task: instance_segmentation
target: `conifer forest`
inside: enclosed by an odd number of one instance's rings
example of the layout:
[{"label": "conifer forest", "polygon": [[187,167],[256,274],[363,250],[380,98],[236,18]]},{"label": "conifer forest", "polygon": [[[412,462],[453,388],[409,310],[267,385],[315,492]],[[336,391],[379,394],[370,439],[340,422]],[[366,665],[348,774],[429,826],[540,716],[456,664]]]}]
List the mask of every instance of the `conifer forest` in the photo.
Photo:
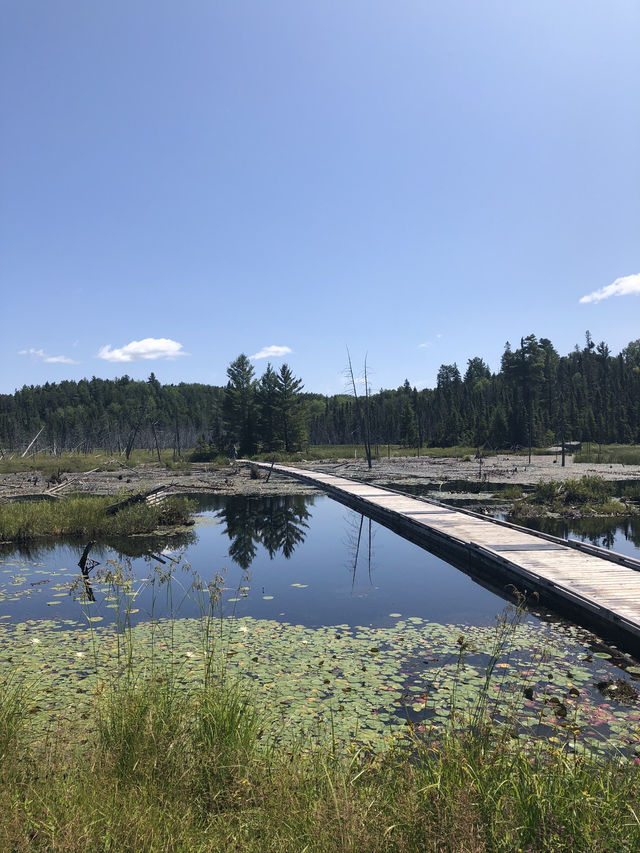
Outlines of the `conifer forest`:
[{"label": "conifer forest", "polygon": [[387,444],[420,447],[476,446],[491,450],[549,446],[562,442],[640,443],[640,339],[629,343],[618,355],[612,355],[605,341],[596,344],[587,331],[584,344],[560,356],[549,339],[528,335],[515,346],[506,343],[499,371],[493,374],[481,356],[469,359],[466,365],[441,364],[435,387],[418,390],[407,381],[394,389],[372,390],[366,373],[350,382],[350,393],[326,396],[309,391],[286,363],[277,368],[269,364],[260,377],[248,357],[240,355],[227,368],[228,383],[223,387],[192,383],[162,385],[152,373],[146,381],[135,381],[126,375],[112,380],[95,378],[30,386],[0,396],[0,456],[24,450],[37,434],[37,449],[51,452],[104,450],[128,455],[133,448],[172,449],[177,457],[196,448],[194,458],[210,458],[214,453],[228,454],[233,446],[241,454],[302,451],[309,445],[353,444],[363,439],[365,431],[372,445]]}]

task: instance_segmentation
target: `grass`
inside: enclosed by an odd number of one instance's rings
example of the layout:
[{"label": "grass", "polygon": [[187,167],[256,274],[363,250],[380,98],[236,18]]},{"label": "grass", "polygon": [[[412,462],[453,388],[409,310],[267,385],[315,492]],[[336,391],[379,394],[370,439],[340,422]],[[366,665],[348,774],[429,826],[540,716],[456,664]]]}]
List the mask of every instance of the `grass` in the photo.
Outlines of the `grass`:
[{"label": "grass", "polygon": [[20,501],[0,506],[0,540],[22,542],[41,537],[66,535],[70,536],[103,537],[150,533],[164,525],[181,525],[189,522],[189,504],[186,499],[179,497],[168,498],[158,505],[151,506],[142,501],[128,506],[111,516],[106,513],[107,506],[114,504],[114,498],[79,496],[56,500]]},{"label": "grass", "polygon": [[[113,470],[121,470],[121,464],[133,468],[147,464],[158,464],[158,457],[155,450],[134,449],[127,461],[124,454],[115,454],[100,450],[88,453],[64,452],[56,455],[46,452],[33,453],[24,458],[18,455],[6,454],[0,461],[0,475],[23,472],[40,474],[47,479],[65,474],[73,474],[82,473],[96,469]],[[173,460],[173,450],[165,449],[160,451],[161,465],[172,470],[184,468],[187,464],[184,460]]]},{"label": "grass", "polygon": [[584,448],[574,455],[574,462],[591,464],[596,463],[618,464],[629,465],[640,465],[640,445],[626,445],[614,444],[602,445],[594,443],[589,443],[586,449]]},{"label": "grass", "polygon": [[516,518],[534,517],[551,513],[562,515],[596,515],[603,516],[632,515],[638,510],[624,500],[619,500],[614,497],[617,485],[598,476],[586,475],[578,479],[569,479],[562,481],[539,481],[531,494],[515,501],[509,516]]},{"label": "grass", "polygon": [[[364,459],[364,451],[361,444],[351,444],[347,445],[318,445],[310,446],[300,457],[309,460],[331,460],[359,458]],[[462,458],[466,456],[474,457],[478,449],[467,446],[456,446],[445,448],[430,448],[424,447],[419,450],[420,456],[427,456],[435,458]],[[380,459],[391,458],[417,457],[418,451],[415,447],[411,448],[398,445],[377,444],[373,443],[372,448],[373,458]]]},{"label": "grass", "polygon": [[[436,735],[415,725],[406,726],[406,736],[384,751],[350,747],[339,750],[330,736],[319,747],[312,736],[281,742],[259,711],[248,686],[231,680],[224,665],[229,650],[216,639],[216,615],[225,578],[218,576],[210,586],[201,587],[203,647],[210,650],[198,678],[184,686],[179,657],[158,658],[143,670],[135,669],[134,634],[127,630],[127,603],[118,619],[123,636],[115,659],[101,664],[95,656],[99,679],[88,710],[75,719],[71,707],[36,732],[33,711],[35,684],[19,683],[5,656],[0,677],[0,850],[22,852],[73,853],[77,851],[247,851],[251,853],[421,851],[475,853],[482,851],[620,851],[640,848],[640,767],[631,759],[599,759],[565,750],[547,741],[521,743],[509,724],[496,728],[487,723],[486,711],[496,703],[489,680],[518,628],[519,611],[510,611],[496,625],[494,649],[474,707],[467,714],[464,727],[452,714],[451,724]],[[112,578],[114,595],[128,592],[127,571],[115,568]],[[466,654],[474,651],[460,637],[458,667],[463,680]],[[157,644],[171,647],[170,633],[158,630]],[[172,580],[158,567],[158,581],[163,587]]]},{"label": "grass", "polygon": [[96,700],[97,728],[79,740],[61,724],[45,739],[25,738],[27,716],[4,690],[0,699],[0,743],[10,743],[0,770],[0,849],[10,851],[168,851],[172,850],[303,851],[500,851],[571,851],[634,850],[640,845],[640,773],[637,765],[580,758],[549,746],[528,750],[514,749],[506,736],[495,741],[480,730],[446,734],[436,742],[408,736],[404,746],[380,755],[357,752],[336,756],[328,743],[325,749],[286,748],[267,743],[249,696],[227,683],[180,692],[170,681],[123,682]]}]

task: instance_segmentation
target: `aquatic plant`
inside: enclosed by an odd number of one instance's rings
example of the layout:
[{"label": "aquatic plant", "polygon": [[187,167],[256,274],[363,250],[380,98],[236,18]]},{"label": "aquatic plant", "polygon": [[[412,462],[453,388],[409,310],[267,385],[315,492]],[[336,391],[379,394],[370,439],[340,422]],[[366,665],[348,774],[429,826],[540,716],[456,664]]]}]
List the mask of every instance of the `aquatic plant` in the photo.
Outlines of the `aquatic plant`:
[{"label": "aquatic plant", "polygon": [[66,535],[92,538],[150,533],[162,526],[187,524],[190,519],[190,504],[184,497],[170,497],[154,506],[140,500],[112,515],[107,514],[107,508],[114,503],[113,498],[105,497],[73,496],[60,500],[17,501],[0,506],[0,541],[25,542],[41,537]]}]

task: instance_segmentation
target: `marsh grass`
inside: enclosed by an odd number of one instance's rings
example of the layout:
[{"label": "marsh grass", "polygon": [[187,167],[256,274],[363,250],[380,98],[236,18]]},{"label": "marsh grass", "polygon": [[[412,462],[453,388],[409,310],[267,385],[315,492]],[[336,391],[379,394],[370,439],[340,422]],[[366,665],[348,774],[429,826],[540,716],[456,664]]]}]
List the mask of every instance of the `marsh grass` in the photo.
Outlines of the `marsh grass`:
[{"label": "marsh grass", "polygon": [[152,506],[143,501],[131,505],[110,516],[106,512],[108,506],[114,503],[113,497],[98,497],[76,496],[58,500],[18,501],[0,506],[0,540],[22,542],[40,537],[65,535],[70,536],[103,537],[151,533],[160,526],[186,524],[189,520],[190,504],[182,497],[167,498],[164,502]]},{"label": "marsh grass", "polygon": [[591,851],[639,849],[640,776],[637,767],[577,758],[555,749],[515,750],[505,741],[448,732],[436,742],[409,740],[404,748],[378,755],[358,753],[337,756],[329,750],[262,749],[256,718],[245,713],[250,706],[225,692],[173,694],[164,687],[128,688],[101,711],[108,715],[98,734],[80,746],[64,740],[64,748],[46,749],[23,742],[14,754],[11,774],[3,774],[0,790],[0,849],[16,851],[167,851],[172,850],[323,851],[515,851]]},{"label": "marsh grass", "polygon": [[[613,496],[617,488],[616,484],[594,475],[585,475],[578,479],[573,478],[562,481],[539,481],[531,494],[516,500],[510,513],[511,517],[526,517],[549,513],[553,513],[562,515],[572,511],[585,515],[613,516],[634,514],[635,508],[624,500],[618,500]],[[631,488],[628,493],[636,494]],[[624,494],[625,498],[631,495]]]},{"label": "marsh grass", "polygon": [[0,474],[23,473],[38,473],[47,478],[54,476],[83,473],[97,469],[109,471],[120,471],[124,467],[133,468],[143,465],[160,465],[172,470],[180,470],[189,466],[186,458],[174,459],[173,450],[165,449],[160,451],[160,464],[156,450],[134,449],[127,461],[124,453],[109,453],[103,450],[96,450],[86,453],[69,451],[56,454],[48,452],[40,452],[32,453],[23,458],[18,454],[6,454],[0,461]]},{"label": "marsh grass", "polygon": [[640,445],[623,445],[617,444],[601,445],[594,443],[590,443],[586,449],[585,447],[574,455],[574,462],[591,464],[596,463],[631,465],[640,465]]},{"label": "marsh grass", "polygon": [[[496,623],[494,641],[476,703],[464,722],[453,705],[450,725],[430,735],[410,726],[395,746],[379,752],[352,745],[340,750],[330,738],[321,747],[304,739],[279,742],[264,719],[248,686],[232,680],[224,666],[226,652],[217,624],[224,577],[220,574],[207,586],[196,580],[191,588],[201,597],[203,647],[209,652],[198,679],[185,687],[181,678],[182,659],[159,656],[140,668],[129,618],[132,579],[126,568],[114,566],[108,579],[119,606],[118,631],[122,636],[114,662],[95,657],[100,683],[82,736],[62,718],[39,737],[29,730],[28,690],[11,675],[0,693],[0,753],[10,757],[0,765],[0,851],[67,853],[78,851],[229,851],[335,853],[339,851],[450,851],[456,853],[487,851],[630,851],[640,846],[640,771],[633,762],[618,757],[608,761],[570,753],[547,742],[520,744],[508,725],[496,730],[485,722],[500,711],[490,687],[498,662],[505,658],[522,612],[508,609]],[[158,565],[149,581],[168,597],[175,572]],[[462,677],[466,655],[474,652],[462,636],[458,643],[458,667]],[[158,628],[157,644],[171,647],[171,629]],[[176,607],[188,582],[179,579]]]},{"label": "marsh grass", "polygon": [[[317,445],[311,446],[300,455],[301,459],[313,460],[364,459],[364,453],[362,445],[356,444],[348,445]],[[419,456],[438,458],[462,458],[466,456],[475,456],[477,449],[467,446],[455,446],[444,448],[420,448]],[[404,447],[400,445],[373,444],[372,448],[374,459],[415,457],[419,454],[416,448]],[[271,459],[267,453],[264,458]]]}]

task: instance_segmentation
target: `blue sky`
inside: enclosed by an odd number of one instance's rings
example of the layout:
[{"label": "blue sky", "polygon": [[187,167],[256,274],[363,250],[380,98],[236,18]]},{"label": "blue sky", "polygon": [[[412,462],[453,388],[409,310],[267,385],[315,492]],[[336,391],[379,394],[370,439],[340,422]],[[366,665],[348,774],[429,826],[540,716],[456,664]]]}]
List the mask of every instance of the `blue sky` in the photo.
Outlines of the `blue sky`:
[{"label": "blue sky", "polygon": [[496,370],[505,344],[530,333],[550,338],[562,355],[584,341],[585,329],[616,352],[640,335],[640,6],[636,0],[469,0],[377,2],[373,0],[227,0],[109,0],[22,0],[3,4],[0,14],[0,317],[0,393],[47,381],[114,376],[225,384],[227,366],[241,351],[253,357],[257,374],[286,360],[311,392],[338,393],[345,389],[346,346],[358,367],[367,355],[373,387],[433,386],[439,365],[481,356]]}]

